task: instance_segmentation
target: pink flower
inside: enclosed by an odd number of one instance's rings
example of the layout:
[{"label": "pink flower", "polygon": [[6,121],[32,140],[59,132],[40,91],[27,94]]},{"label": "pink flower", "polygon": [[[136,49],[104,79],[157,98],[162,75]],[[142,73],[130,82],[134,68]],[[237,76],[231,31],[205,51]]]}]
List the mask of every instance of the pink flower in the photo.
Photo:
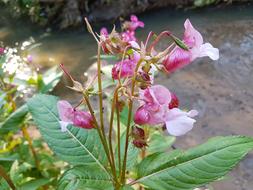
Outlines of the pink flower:
[{"label": "pink flower", "polygon": [[70,124],[74,125],[81,128],[89,129],[94,128],[92,116],[91,117],[90,113],[84,111],[80,111],[73,108],[69,102],[65,101],[58,101],[57,103],[58,113],[59,111],[59,116],[61,120],[60,123],[61,129],[63,132],[67,131],[67,126]]},{"label": "pink flower", "polygon": [[112,77],[115,81],[116,80],[120,78],[125,78],[133,76],[135,69],[136,65],[140,58],[138,54],[134,54],[133,57],[126,59],[122,61],[118,62],[113,66],[112,71]]},{"label": "pink flower", "polygon": [[138,20],[137,16],[133,15],[132,14],[130,18],[131,22],[129,24],[127,29],[131,31],[134,31],[139,27],[143,28],[144,27],[144,23],[143,22]]},{"label": "pink flower", "polygon": [[123,41],[127,42],[136,41],[135,32],[133,31],[128,30],[126,31],[121,34],[122,38]]},{"label": "pink flower", "polygon": [[212,60],[216,60],[219,59],[219,51],[218,49],[213,47],[210,43],[204,43],[203,45],[203,40],[202,36],[192,25],[189,19],[187,19],[184,24],[185,29],[183,41],[188,46],[189,50],[189,51],[181,49],[179,46],[175,47],[165,60],[164,59],[163,63],[167,71],[172,72],[183,67],[187,65],[196,59],[196,58],[201,57],[207,56],[211,58]]},{"label": "pink flower", "polygon": [[5,50],[4,48],[0,47],[0,55],[3,55]]},{"label": "pink flower", "polygon": [[143,22],[138,20],[138,19],[135,15],[131,15],[130,20],[131,21],[126,21],[123,25],[123,26],[125,30],[125,31],[121,33],[122,39],[125,43],[126,42],[136,41],[135,32],[136,29],[140,27],[142,28],[144,27],[144,23]]},{"label": "pink flower", "polygon": [[102,29],[101,27],[100,34],[101,35],[102,35],[106,37],[108,37],[109,33],[108,35],[108,31],[104,26]]},{"label": "pink flower", "polygon": [[174,101],[175,97],[171,94],[169,90],[163,86],[159,85],[155,85],[140,92],[140,97],[141,101],[140,102],[140,106],[137,110],[134,116],[134,122],[137,124],[142,125],[146,124],[151,125],[161,125],[165,124],[168,132],[172,135],[179,136],[184,134],[192,129],[195,120],[191,118],[197,115],[197,111],[193,110],[186,112],[174,107],[171,109],[167,106]]}]

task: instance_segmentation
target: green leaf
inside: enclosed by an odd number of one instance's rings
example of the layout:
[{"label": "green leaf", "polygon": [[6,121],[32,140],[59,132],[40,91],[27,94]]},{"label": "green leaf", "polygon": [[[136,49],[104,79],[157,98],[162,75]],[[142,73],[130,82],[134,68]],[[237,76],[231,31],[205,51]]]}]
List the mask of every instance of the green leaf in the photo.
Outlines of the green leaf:
[{"label": "green leaf", "polygon": [[59,158],[68,162],[74,165],[81,165],[94,164],[100,167],[105,170],[103,164],[107,163],[104,151],[103,149],[96,130],[94,129],[89,130],[76,127],[69,125],[66,132],[62,132],[60,128],[59,120],[58,115],[57,104],[58,98],[54,96],[40,94],[32,98],[28,102],[28,108],[44,139],[48,144],[51,149],[57,154]]},{"label": "green leaf", "polygon": [[25,104],[20,107],[14,112],[4,121],[0,124],[0,134],[4,134],[10,132],[10,131],[14,131],[18,130],[18,128],[24,121],[28,112],[28,108],[26,104]]},{"label": "green leaf", "polygon": [[148,153],[153,154],[151,153],[160,152],[164,152],[169,149],[172,144],[174,143],[176,138],[172,136],[166,136],[158,133],[154,133],[151,137],[150,142],[148,145],[150,145],[147,148]]},{"label": "green leaf", "polygon": [[19,187],[19,190],[36,190],[40,188],[38,187],[41,187],[49,183],[50,183],[50,179],[44,178],[39,179],[31,180],[23,184]]},{"label": "green leaf", "polygon": [[58,71],[57,70],[58,67],[56,66],[54,67],[53,67],[46,72],[40,77],[38,77],[38,89],[40,93],[46,93],[52,91],[55,86],[57,85],[60,80],[63,73]]},{"label": "green leaf", "polygon": [[253,139],[249,137],[237,136],[230,136],[228,137],[217,137],[210,140],[206,143],[183,153],[179,151],[174,151],[171,153],[156,153],[145,158],[138,166],[138,174],[139,178],[135,181],[141,183],[152,189],[167,190],[190,190],[218,179],[225,175],[229,171],[253,148]]},{"label": "green leaf", "polygon": [[0,189],[3,190],[10,190],[10,188],[7,182],[2,178],[0,180]]},{"label": "green leaf", "polygon": [[123,187],[119,190],[134,190],[131,186],[127,185]]},{"label": "green leaf", "polygon": [[104,171],[97,167],[91,166],[77,166],[73,168],[66,171],[63,175],[59,182],[57,190],[72,190],[83,189],[102,190],[100,189],[107,190],[113,190],[112,181]]}]

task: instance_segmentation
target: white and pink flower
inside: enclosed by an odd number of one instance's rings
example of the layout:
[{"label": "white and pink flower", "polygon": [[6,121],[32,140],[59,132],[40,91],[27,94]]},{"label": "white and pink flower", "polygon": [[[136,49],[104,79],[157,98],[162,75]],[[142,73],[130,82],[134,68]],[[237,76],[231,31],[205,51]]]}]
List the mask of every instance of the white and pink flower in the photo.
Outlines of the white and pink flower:
[{"label": "white and pink flower", "polygon": [[174,72],[174,71],[183,67],[187,65],[196,59],[196,58],[203,57],[207,56],[213,60],[218,60],[219,58],[219,51],[218,49],[213,47],[210,43],[203,43],[203,38],[201,34],[193,27],[189,19],[187,19],[184,24],[185,31],[184,33],[183,42],[187,45],[189,49],[188,51],[180,48],[181,47],[176,46],[163,62],[163,64],[165,68],[168,72]]},{"label": "white and pink flower", "polygon": [[58,113],[59,111],[59,116],[61,120],[60,123],[61,129],[63,132],[67,131],[67,126],[72,124],[73,125],[77,127],[88,129],[90,129],[94,128],[94,125],[92,117],[90,113],[88,112],[78,110],[72,107],[70,103],[66,101],[58,101],[57,103]]},{"label": "white and pink flower", "polygon": [[[165,124],[167,129],[168,133],[172,135],[177,136],[183,135],[192,129],[194,125],[193,125],[196,121],[192,118],[198,114],[197,110],[192,110],[188,112],[183,111],[178,108],[178,101],[175,95],[172,95],[168,89],[163,86],[159,85],[155,85],[151,87],[144,90],[140,92],[140,106],[137,110],[134,116],[134,120],[136,124],[142,125],[146,124],[151,125],[161,125]],[[171,109],[169,108],[171,105]]]}]

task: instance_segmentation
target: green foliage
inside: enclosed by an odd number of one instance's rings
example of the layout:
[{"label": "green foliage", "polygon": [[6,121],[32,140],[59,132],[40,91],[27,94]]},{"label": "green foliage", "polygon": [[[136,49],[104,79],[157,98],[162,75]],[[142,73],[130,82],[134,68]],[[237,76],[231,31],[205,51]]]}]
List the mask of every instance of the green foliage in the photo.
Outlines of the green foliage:
[{"label": "green foliage", "polygon": [[184,153],[180,151],[174,151],[170,153],[156,153],[145,158],[138,166],[138,178],[137,182],[141,183],[152,189],[167,190],[167,189],[176,190],[189,190],[211,182],[220,178],[233,168],[253,147],[253,139],[248,137],[236,136],[229,137],[217,137],[210,140],[208,142],[197,147],[189,150]]},{"label": "green foliage", "polygon": [[80,128],[69,126],[67,132],[62,132],[60,128],[59,120],[58,115],[57,104],[58,98],[53,96],[45,95],[37,95],[29,100],[28,105],[29,110],[43,137],[48,144],[51,149],[58,155],[58,157],[74,165],[78,165],[95,164],[103,168],[102,164],[106,162],[105,155],[100,141],[96,130],[85,130]]},{"label": "green foliage", "polygon": [[147,151],[150,154],[157,152],[164,152],[168,150],[174,142],[175,142],[176,138],[172,136],[166,136],[157,132],[153,132],[151,135],[151,137],[148,144]]},{"label": "green foliage", "polygon": [[0,134],[5,134],[11,131],[13,132],[17,131],[19,126],[24,124],[24,119],[25,121],[26,116],[28,113],[28,108],[26,104],[23,104],[22,106],[17,109],[17,110],[12,113],[1,123],[0,124]]},{"label": "green foliage", "polygon": [[77,166],[75,167],[70,169],[65,172],[59,182],[57,190],[70,190],[83,189],[87,189],[89,188],[93,190],[102,190],[100,189],[107,190],[113,190],[112,182],[110,178],[110,176],[98,167],[94,166]]},{"label": "green foliage", "polygon": [[43,186],[48,184],[49,182],[50,184],[50,179],[42,178],[40,179],[31,180],[25,183],[20,186],[19,190],[36,190]]}]

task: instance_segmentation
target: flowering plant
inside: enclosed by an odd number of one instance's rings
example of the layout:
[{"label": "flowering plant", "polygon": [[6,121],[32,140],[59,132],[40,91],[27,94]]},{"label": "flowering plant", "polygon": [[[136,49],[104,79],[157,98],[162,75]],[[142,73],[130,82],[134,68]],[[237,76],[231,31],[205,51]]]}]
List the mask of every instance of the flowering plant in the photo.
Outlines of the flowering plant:
[{"label": "flowering plant", "polygon": [[[65,69],[64,65],[59,65],[72,83],[71,89],[83,95],[77,106],[72,106],[69,102],[47,95],[38,95],[28,100],[28,108],[44,139],[59,158],[69,163],[69,169],[64,172],[58,184],[58,189],[95,189],[99,190],[110,189],[121,190],[125,189],[186,190],[195,188],[221,178],[253,148],[253,139],[249,137],[238,136],[220,137],[213,138],[204,144],[186,151],[178,150],[171,150],[170,147],[175,140],[174,136],[180,136],[190,131],[194,126],[195,118],[199,113],[195,110],[186,111],[179,108],[179,100],[176,95],[165,87],[154,83],[155,75],[159,72],[172,74],[171,73],[189,64],[197,58],[207,56],[214,60],[219,59],[219,50],[208,43],[204,43],[201,35],[192,25],[188,18],[184,24],[185,31],[182,41],[169,31],[165,31],[157,35],[150,31],[145,42],[139,42],[134,34],[138,27],[144,27],[144,23],[138,20],[137,16],[131,16],[131,20],[123,23],[123,32],[119,33],[114,29],[109,33],[106,28],[101,29],[100,34],[95,33],[86,18],[87,29],[97,41],[98,49],[96,58],[97,72],[83,84],[75,80],[73,76]],[[163,50],[158,50],[157,45],[162,38],[169,38],[172,42]],[[95,110],[96,97],[98,100],[98,111]],[[109,59],[113,64],[108,64]],[[109,115],[109,121],[105,120]],[[86,111],[82,110],[83,105]]]}]

